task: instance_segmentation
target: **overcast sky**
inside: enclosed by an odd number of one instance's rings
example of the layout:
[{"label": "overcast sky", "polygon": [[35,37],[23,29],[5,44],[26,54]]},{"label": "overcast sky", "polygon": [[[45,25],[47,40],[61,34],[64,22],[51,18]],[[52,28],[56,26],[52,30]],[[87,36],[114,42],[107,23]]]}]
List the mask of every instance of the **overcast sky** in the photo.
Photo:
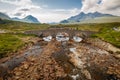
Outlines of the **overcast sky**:
[{"label": "overcast sky", "polygon": [[85,12],[85,13],[98,11],[99,12],[103,13],[107,13],[120,16],[120,0],[0,0],[0,12],[6,13],[7,14],[11,17],[15,17],[22,18],[28,15],[32,15],[36,17],[39,21],[43,23],[52,22],[58,22],[64,19],[66,19],[72,16],[79,14],[81,12]]}]

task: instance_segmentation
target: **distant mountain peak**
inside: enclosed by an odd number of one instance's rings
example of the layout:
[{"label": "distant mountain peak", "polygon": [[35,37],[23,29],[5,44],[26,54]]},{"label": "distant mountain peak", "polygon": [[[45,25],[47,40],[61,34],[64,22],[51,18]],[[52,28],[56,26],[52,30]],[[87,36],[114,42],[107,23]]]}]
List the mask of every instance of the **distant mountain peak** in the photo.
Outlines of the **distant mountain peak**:
[{"label": "distant mountain peak", "polygon": [[86,14],[83,12],[79,13],[82,14]]},{"label": "distant mountain peak", "polygon": [[28,15],[27,17],[34,17],[32,15]]},{"label": "distant mountain peak", "polygon": [[29,15],[24,18],[36,18],[32,16],[33,15]]},{"label": "distant mountain peak", "polygon": [[39,23],[38,19],[31,15],[29,15],[24,18],[22,20],[29,23]]},{"label": "distant mountain peak", "polygon": [[80,22],[86,20],[92,19],[100,17],[113,17],[113,15],[109,14],[105,14],[95,11],[97,12],[90,13],[86,13],[82,12],[75,16],[73,16],[69,18],[66,20],[61,21],[60,23],[67,23],[76,22]]},{"label": "distant mountain peak", "polygon": [[80,12],[78,15],[75,16],[84,15],[86,14],[84,12]]},{"label": "distant mountain peak", "polygon": [[96,14],[100,12],[97,11],[92,13],[96,13]]},{"label": "distant mountain peak", "polygon": [[25,22],[30,23],[40,23],[38,20],[38,19],[31,15],[27,15],[29,16],[24,17],[26,18],[20,19],[16,17],[12,18],[12,20],[17,21]]},{"label": "distant mountain peak", "polygon": [[0,18],[3,19],[10,20],[10,18],[7,14],[0,12]]}]

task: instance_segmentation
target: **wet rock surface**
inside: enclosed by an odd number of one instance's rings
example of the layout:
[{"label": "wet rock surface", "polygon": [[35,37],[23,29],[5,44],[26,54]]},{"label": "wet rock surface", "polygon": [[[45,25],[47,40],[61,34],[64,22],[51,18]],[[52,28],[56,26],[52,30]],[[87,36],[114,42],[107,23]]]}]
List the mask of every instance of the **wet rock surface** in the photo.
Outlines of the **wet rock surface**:
[{"label": "wet rock surface", "polygon": [[[8,76],[10,77],[10,80],[20,79],[23,78],[23,80],[25,79],[30,80],[56,80],[61,78],[65,76],[66,75],[64,71],[61,67],[61,65],[60,67],[56,61],[55,61],[53,57],[50,56],[56,51],[60,49],[55,46],[59,44],[55,43],[49,43],[43,50],[43,51],[39,57],[40,58],[36,58],[32,59],[32,57],[27,60],[29,61],[23,62],[23,64],[19,67],[15,68],[10,74],[12,76]],[[18,73],[21,72],[22,72],[22,74]]]},{"label": "wet rock surface", "polygon": [[[4,71],[1,79],[6,80],[120,80],[120,67],[119,50],[120,49],[116,48],[110,44],[99,39],[95,39],[87,38],[85,39],[83,39],[83,41],[79,43],[72,40],[66,41],[62,41],[62,42],[55,40],[54,39],[49,42],[46,42],[41,40],[38,45],[44,45],[41,52],[36,56],[28,56],[25,61],[24,61],[18,66],[13,69],[14,70],[8,71],[8,74],[4,74]],[[9,68],[4,65],[1,67],[5,68]],[[36,52],[35,52],[32,54],[36,54]]]}]

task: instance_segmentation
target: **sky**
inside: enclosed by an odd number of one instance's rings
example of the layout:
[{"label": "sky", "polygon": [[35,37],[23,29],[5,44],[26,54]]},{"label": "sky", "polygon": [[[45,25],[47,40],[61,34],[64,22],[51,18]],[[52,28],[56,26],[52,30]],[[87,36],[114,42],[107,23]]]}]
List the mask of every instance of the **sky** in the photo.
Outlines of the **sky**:
[{"label": "sky", "polygon": [[74,16],[80,13],[81,12],[87,13],[91,12],[95,12],[97,11],[103,13],[111,14],[115,15],[120,16],[120,0],[0,0],[0,12],[6,13],[8,15],[13,18],[14,17],[23,18],[27,16],[28,15],[32,15],[38,19],[41,23],[45,23],[58,22],[62,20],[66,19],[72,16]]}]

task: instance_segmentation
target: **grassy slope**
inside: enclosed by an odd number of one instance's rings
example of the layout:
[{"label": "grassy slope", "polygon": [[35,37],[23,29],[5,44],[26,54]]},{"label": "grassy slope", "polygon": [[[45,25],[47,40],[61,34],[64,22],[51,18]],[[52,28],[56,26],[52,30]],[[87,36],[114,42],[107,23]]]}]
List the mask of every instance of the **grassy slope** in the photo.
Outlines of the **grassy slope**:
[{"label": "grassy slope", "polygon": [[[92,36],[99,38],[112,44],[115,46],[120,48],[120,23],[104,23],[102,24],[88,24],[90,25],[87,24],[83,27],[78,27],[79,30],[83,30],[94,31],[99,32],[96,34]],[[116,28],[119,30],[117,31],[112,28]]]},{"label": "grassy slope", "polygon": [[3,21],[0,25],[0,29],[9,30],[9,31],[18,32],[29,30],[33,30],[44,29],[48,28],[49,25],[47,24],[39,24],[27,23],[14,21],[5,21],[7,20]]},{"label": "grassy slope", "polygon": [[93,36],[93,37],[97,37],[112,44],[115,46],[120,48],[120,25],[116,27],[116,29],[117,27],[119,31],[114,30],[113,27],[105,27],[100,30],[99,33],[98,33],[94,35]]},{"label": "grassy slope", "polygon": [[98,18],[87,20],[80,22],[81,23],[109,23],[116,22],[120,22],[120,17],[101,17],[99,18]]},{"label": "grassy slope", "polygon": [[[27,40],[28,37],[36,37],[33,35],[27,35],[20,33],[27,30],[33,30],[44,29],[48,28],[49,25],[45,24],[32,24],[28,23],[30,24],[26,23],[13,21],[2,20],[1,22],[0,20],[0,30],[3,30],[7,32],[3,34],[0,33],[0,58],[4,57],[5,56],[10,55],[7,53],[15,52],[23,47],[26,43],[27,42],[29,41],[23,41],[26,40]],[[24,40],[22,40],[23,38]]]},{"label": "grassy slope", "polygon": [[18,38],[14,35],[8,34],[0,34],[0,57],[4,57],[7,53],[18,51],[16,50],[18,49],[24,45],[24,42],[23,42]]}]

